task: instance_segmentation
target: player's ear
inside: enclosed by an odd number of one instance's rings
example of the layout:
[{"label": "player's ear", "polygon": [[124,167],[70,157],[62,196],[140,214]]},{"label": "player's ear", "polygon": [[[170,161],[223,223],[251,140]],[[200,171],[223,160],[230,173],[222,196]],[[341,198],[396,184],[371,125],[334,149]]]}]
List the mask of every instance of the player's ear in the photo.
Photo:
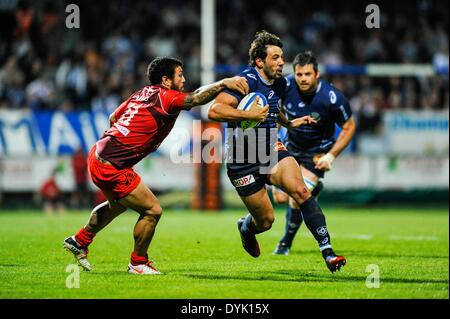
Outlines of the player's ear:
[{"label": "player's ear", "polygon": [[264,63],[262,59],[260,58],[256,58],[255,61],[255,63],[258,68],[262,68]]},{"label": "player's ear", "polygon": [[316,78],[317,80],[320,76],[320,72],[321,71],[317,70],[316,74]]},{"label": "player's ear", "polygon": [[162,79],[161,84],[162,84],[167,87],[170,87],[171,89],[172,85],[172,79],[165,75],[161,77],[163,78]]}]

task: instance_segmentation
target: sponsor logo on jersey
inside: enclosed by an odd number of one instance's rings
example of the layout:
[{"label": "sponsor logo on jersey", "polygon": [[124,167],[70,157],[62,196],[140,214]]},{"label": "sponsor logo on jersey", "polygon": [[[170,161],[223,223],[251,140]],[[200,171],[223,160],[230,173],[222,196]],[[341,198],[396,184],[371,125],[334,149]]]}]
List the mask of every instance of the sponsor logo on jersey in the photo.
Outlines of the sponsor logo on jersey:
[{"label": "sponsor logo on jersey", "polygon": [[330,101],[333,104],[335,104],[337,99],[336,95],[334,91],[330,91],[329,93]]},{"label": "sponsor logo on jersey", "polygon": [[125,136],[126,136],[130,133],[129,129],[119,124],[115,123],[114,125],[119,131],[121,133]]},{"label": "sponsor logo on jersey", "polygon": [[255,179],[253,175],[251,174],[246,176],[245,176],[235,180],[233,180],[233,185],[236,187],[241,187],[246,186],[255,182]]},{"label": "sponsor logo on jersey", "polygon": [[298,106],[301,108],[305,107],[305,103],[304,102],[300,102],[299,101]]},{"label": "sponsor logo on jersey", "polygon": [[276,151],[284,150],[285,151],[287,150],[283,143],[280,141],[278,141],[275,146],[274,149]]},{"label": "sponsor logo on jersey", "polygon": [[257,80],[256,75],[252,74],[246,74],[246,76],[255,80]]}]

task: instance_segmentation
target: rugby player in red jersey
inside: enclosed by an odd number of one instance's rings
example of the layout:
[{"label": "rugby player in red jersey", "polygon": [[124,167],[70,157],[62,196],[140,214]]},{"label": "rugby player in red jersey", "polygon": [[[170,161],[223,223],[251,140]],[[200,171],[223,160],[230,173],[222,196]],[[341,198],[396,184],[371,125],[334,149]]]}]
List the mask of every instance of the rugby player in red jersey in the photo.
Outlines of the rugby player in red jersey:
[{"label": "rugby player in red jersey", "polygon": [[[147,75],[151,84],[135,92],[110,115],[110,127],[91,149],[87,160],[90,175],[94,184],[100,188],[108,200],[94,208],[87,224],[74,235],[65,239],[63,244],[65,248],[73,254],[82,268],[89,271],[93,268],[87,258],[88,248],[96,234],[115,218],[130,208],[139,213],[139,217],[134,229],[134,247],[128,267],[128,272],[132,274],[161,274],[149,261],[147,252],[162,211],[159,201],[146,185],[141,180],[140,176],[133,170],[133,166],[150,153],[154,152],[170,132],[180,112],[210,102],[225,88],[244,94],[248,93],[247,79],[240,77],[227,78],[209,85],[201,87],[192,93],[183,93],[185,81],[182,62],[173,57],[155,58],[149,65]],[[251,120],[263,120],[267,111],[253,106],[245,115]]]}]

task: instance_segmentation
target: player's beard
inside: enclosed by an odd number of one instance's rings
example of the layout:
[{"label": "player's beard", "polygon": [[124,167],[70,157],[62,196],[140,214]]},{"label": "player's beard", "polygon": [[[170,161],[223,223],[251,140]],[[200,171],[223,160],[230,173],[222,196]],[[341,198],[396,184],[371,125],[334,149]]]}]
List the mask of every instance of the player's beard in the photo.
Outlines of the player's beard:
[{"label": "player's beard", "polygon": [[263,70],[266,75],[270,80],[274,80],[278,78],[282,77],[282,68],[280,74],[277,73],[278,69],[278,67],[273,70],[268,67],[264,66],[266,67],[263,67]]},{"label": "player's beard", "polygon": [[184,85],[182,84],[178,84],[177,86],[174,82],[171,89],[176,90],[180,92],[184,92]]}]

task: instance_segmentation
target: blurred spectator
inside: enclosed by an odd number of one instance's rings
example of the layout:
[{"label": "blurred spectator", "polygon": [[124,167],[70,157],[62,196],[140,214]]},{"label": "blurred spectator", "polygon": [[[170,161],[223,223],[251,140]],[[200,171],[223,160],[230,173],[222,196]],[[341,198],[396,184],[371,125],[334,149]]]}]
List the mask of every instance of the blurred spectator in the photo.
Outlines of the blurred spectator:
[{"label": "blurred spectator", "polygon": [[120,96],[119,96],[113,92],[109,91],[106,87],[101,87],[100,90],[99,94],[92,99],[91,104],[91,110],[97,112],[104,111],[102,112],[107,112],[109,114],[113,112],[118,106],[121,103]]},{"label": "blurred spectator", "polygon": [[9,108],[15,108],[13,109],[21,108],[26,106],[26,96],[24,84],[25,81],[24,76],[18,66],[16,57],[11,56],[4,66],[0,71],[0,95],[4,96],[6,102]]},{"label": "blurred spectator", "polygon": [[82,208],[90,206],[90,195],[87,184],[88,180],[88,174],[87,167],[86,156],[83,150],[79,149],[73,154],[71,163],[74,177],[75,184],[75,188],[72,194],[71,199],[71,208]]},{"label": "blurred spectator", "polygon": [[[88,109],[110,112],[134,89],[147,83],[146,70],[148,62],[157,55],[173,55],[184,59],[187,78],[186,91],[200,86],[200,1],[186,3],[179,0],[138,1],[132,7],[122,0],[94,3],[84,0],[79,1],[83,27],[79,29],[64,28],[66,2],[18,0],[15,11],[9,12],[13,26],[2,31],[0,39],[0,107],[44,109]],[[288,63],[300,50],[311,49],[322,64],[337,65],[375,63],[431,63],[443,76],[443,80],[425,78],[399,77],[393,82],[386,77],[372,82],[373,88],[382,90],[381,96],[388,109],[446,109],[448,92],[448,2],[436,0],[412,0],[406,7],[402,2],[381,1],[381,29],[363,28],[361,19],[365,10],[366,3],[358,1],[339,2],[325,1],[303,5],[282,0],[270,12],[264,9],[268,1],[256,1],[217,0],[217,63],[235,67],[230,73],[235,74],[247,59],[249,41],[255,32],[264,28],[279,35],[283,41],[285,58]],[[365,77],[357,75],[336,75],[333,82],[349,96],[367,96],[370,101],[374,96],[366,91]],[[226,73],[218,73],[217,78],[231,75]],[[98,23],[99,15],[107,17]],[[412,28],[410,21],[416,21]]]},{"label": "blurred spectator", "polygon": [[50,215],[56,212],[62,215],[65,211],[65,206],[63,200],[62,193],[56,182],[55,178],[57,173],[57,169],[54,169],[48,179],[44,181],[39,191],[42,201],[45,214]]},{"label": "blurred spectator", "polygon": [[30,109],[37,110],[48,109],[53,108],[54,104],[55,92],[54,86],[46,74],[43,75],[32,81],[26,88],[26,94],[28,102],[28,106]]},{"label": "blurred spectator", "polygon": [[442,45],[440,49],[434,53],[433,58],[433,64],[436,69],[448,69],[449,67],[449,53],[448,44],[444,45]]}]

